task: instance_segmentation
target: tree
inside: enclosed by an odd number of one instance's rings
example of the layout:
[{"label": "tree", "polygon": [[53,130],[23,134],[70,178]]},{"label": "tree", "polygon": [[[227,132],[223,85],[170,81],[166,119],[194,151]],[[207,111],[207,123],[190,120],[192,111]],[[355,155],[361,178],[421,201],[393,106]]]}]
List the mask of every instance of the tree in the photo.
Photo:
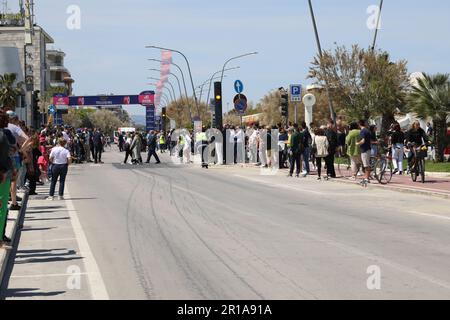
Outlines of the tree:
[{"label": "tree", "polygon": [[93,126],[101,129],[104,133],[108,135],[112,135],[118,128],[124,125],[117,115],[113,112],[108,110],[98,110],[98,111],[89,115],[89,119],[91,120]]},{"label": "tree", "polygon": [[[190,98],[183,97],[182,99],[178,99],[170,103],[167,107],[167,116],[172,119],[176,121],[178,128],[183,128],[192,129],[192,125],[191,120],[189,114],[189,106],[195,105],[194,99]],[[211,124],[211,114],[209,105],[200,101],[199,104],[200,118],[203,123],[203,125],[208,126]],[[193,118],[197,113],[196,111],[195,114],[192,114]],[[187,105],[185,104],[187,99]]]},{"label": "tree", "polygon": [[450,114],[450,84],[449,75],[445,74],[428,75],[424,73],[423,77],[418,79],[418,84],[412,87],[412,91],[408,97],[409,105],[411,111],[417,113],[418,116],[424,119],[430,116],[433,120],[434,132],[434,137],[433,137],[436,149],[436,162],[444,162],[444,151],[447,145],[447,119]]},{"label": "tree", "polygon": [[0,76],[0,103],[4,109],[11,110],[15,110],[17,102],[17,98],[21,95],[23,91],[22,88],[23,82],[16,83],[17,79],[17,74],[12,73],[8,73]]},{"label": "tree", "polygon": [[338,46],[332,51],[325,51],[322,58],[316,57],[312,63],[308,77],[314,79],[316,84],[323,86],[328,83],[334,101],[337,105],[337,109],[344,109],[348,117],[354,120],[363,119],[368,120],[377,116],[383,116],[383,132],[387,132],[389,127],[395,119],[395,113],[405,108],[406,92],[409,86],[407,62],[403,60],[395,63],[391,61],[388,53],[380,50],[365,50],[354,44],[350,51],[344,46]]}]

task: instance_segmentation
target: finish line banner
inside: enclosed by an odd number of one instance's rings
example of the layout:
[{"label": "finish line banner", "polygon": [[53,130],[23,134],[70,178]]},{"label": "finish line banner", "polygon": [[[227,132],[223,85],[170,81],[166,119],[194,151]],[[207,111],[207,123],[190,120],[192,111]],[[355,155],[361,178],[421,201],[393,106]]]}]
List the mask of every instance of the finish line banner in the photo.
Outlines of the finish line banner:
[{"label": "finish line banner", "polygon": [[153,106],[155,101],[155,93],[152,91],[145,91],[138,95],[122,95],[100,96],[74,96],[68,97],[64,95],[58,94],[53,97],[53,101],[55,106],[60,106],[64,105],[71,106],[99,106],[122,105],[134,105]]}]

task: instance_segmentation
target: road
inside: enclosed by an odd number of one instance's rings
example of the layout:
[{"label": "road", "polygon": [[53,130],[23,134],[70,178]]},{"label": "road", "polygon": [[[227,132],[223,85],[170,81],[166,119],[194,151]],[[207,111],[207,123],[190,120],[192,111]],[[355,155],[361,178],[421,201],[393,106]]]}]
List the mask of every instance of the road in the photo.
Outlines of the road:
[{"label": "road", "polygon": [[[289,179],[284,176],[263,176],[258,169],[235,167],[213,167],[209,170],[203,170],[197,166],[184,167],[166,163],[170,160],[164,155],[165,164],[137,167],[120,165],[122,155],[109,151],[105,156],[105,165],[72,166],[68,181],[69,198],[74,207],[94,261],[110,299],[413,299],[450,299],[450,219],[449,200],[377,189],[364,189],[357,186],[305,179]],[[380,289],[368,288],[371,267],[381,272]],[[91,282],[90,293],[96,293],[98,283]]]}]

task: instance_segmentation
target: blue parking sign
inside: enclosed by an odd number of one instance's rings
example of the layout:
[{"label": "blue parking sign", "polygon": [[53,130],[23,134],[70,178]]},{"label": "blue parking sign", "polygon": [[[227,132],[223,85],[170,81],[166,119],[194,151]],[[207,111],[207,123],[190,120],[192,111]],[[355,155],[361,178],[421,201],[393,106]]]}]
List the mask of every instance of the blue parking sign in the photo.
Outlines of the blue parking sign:
[{"label": "blue parking sign", "polygon": [[292,85],[291,84],[290,89],[291,102],[301,102],[302,88],[302,86],[300,85]]}]

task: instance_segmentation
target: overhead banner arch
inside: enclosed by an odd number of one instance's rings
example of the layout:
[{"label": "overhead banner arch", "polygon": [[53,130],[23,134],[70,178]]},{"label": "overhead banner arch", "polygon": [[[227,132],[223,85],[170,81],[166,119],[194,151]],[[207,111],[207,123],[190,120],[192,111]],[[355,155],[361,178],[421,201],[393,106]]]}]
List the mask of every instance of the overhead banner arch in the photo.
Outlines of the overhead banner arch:
[{"label": "overhead banner arch", "polygon": [[145,91],[137,95],[112,95],[90,96],[69,96],[62,94],[56,94],[53,98],[53,104],[58,110],[58,107],[75,107],[94,106],[98,107],[116,105],[143,105],[146,109],[146,131],[157,130],[155,108],[155,91]]}]

